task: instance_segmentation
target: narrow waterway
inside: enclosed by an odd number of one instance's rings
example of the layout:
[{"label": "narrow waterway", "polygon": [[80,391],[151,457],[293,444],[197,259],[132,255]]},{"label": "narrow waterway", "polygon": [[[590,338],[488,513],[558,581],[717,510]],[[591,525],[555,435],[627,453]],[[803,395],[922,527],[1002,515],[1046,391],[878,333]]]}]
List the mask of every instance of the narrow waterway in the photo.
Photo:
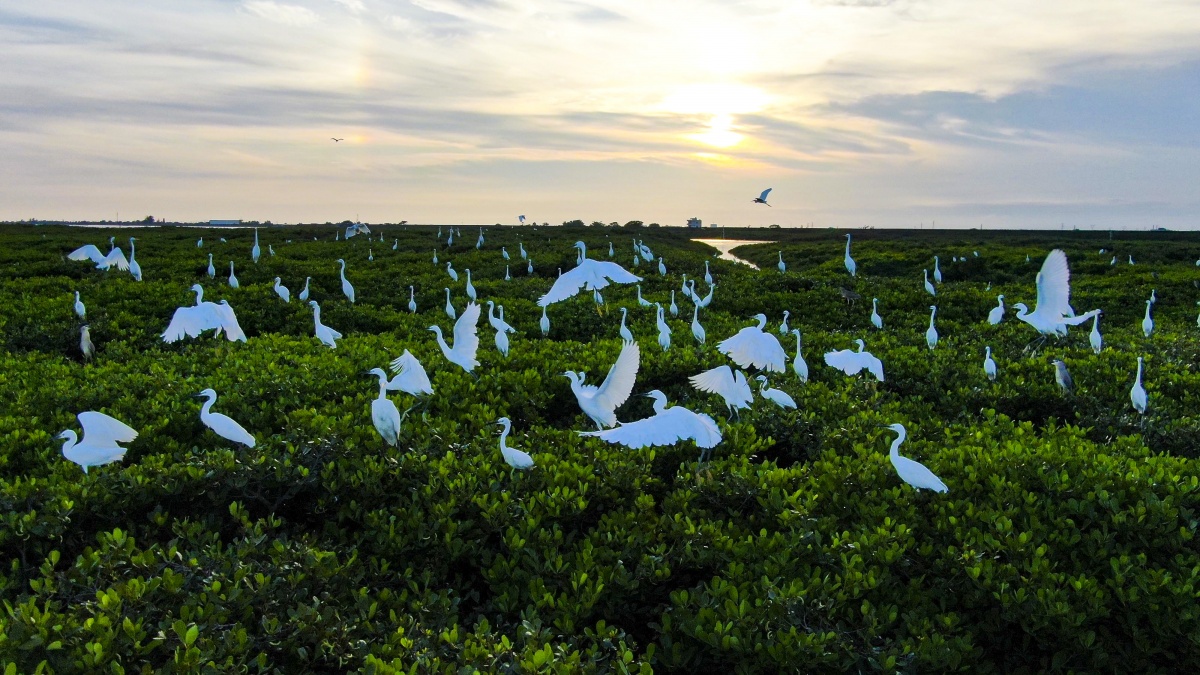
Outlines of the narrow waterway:
[{"label": "narrow waterway", "polygon": [[732,249],[740,246],[752,244],[764,244],[775,243],[771,241],[745,240],[710,239],[692,239],[694,241],[708,245],[720,251],[719,258],[728,260],[747,265],[755,270],[760,269],[756,265],[748,261],[733,255],[731,252]]}]

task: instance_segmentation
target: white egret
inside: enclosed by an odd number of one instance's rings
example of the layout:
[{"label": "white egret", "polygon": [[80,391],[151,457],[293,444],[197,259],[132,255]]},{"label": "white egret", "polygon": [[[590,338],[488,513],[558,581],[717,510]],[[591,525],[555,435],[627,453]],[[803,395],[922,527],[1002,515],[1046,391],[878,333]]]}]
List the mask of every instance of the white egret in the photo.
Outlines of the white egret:
[{"label": "white egret", "polygon": [[1089,337],[1089,341],[1094,353],[1098,354],[1102,351],[1103,345],[1102,337],[1098,329],[1098,324],[1099,314],[1096,314],[1093,318],[1093,325]]},{"label": "white egret", "polygon": [[315,336],[324,344],[331,348],[336,348],[336,340],[343,337],[341,333],[332,328],[321,323],[320,312],[320,307],[316,300],[312,300],[308,302],[314,311]]},{"label": "white egret", "polygon": [[534,273],[534,269],[530,258],[527,262],[527,275],[531,275]]},{"label": "white egret", "polygon": [[845,374],[852,376],[864,369],[868,370],[879,381],[885,380],[881,361],[871,353],[866,351],[864,342],[860,339],[855,340],[858,347],[858,353],[848,349],[829,352],[824,355],[825,364],[840,370]]},{"label": "white egret", "polygon": [[783,260],[781,251],[778,251],[779,259],[777,266],[780,272],[782,273],[786,272],[786,265]]},{"label": "white egret", "polygon": [[723,398],[731,416],[740,408],[749,408],[753,398],[753,394],[743,371],[739,370],[735,372],[727,364],[703,372],[689,378],[689,382],[698,390],[717,394]]},{"label": "white egret", "polygon": [[664,259],[660,257],[658,260],[658,269],[660,276],[665,276],[667,272],[667,268],[666,268]]},{"label": "white egret", "polygon": [[1002,293],[998,297],[998,305],[990,310],[988,317],[989,324],[994,325],[999,324],[1002,320],[1005,312],[1004,297]]},{"label": "white egret", "polygon": [[[274,257],[275,253],[271,244],[269,244],[268,247],[268,251],[270,256]],[[289,242],[290,244],[290,239]]]},{"label": "white egret", "polygon": [[1133,265],[1135,264],[1133,260],[1131,255],[1129,255],[1128,258],[1128,263],[1129,265]]},{"label": "white egret", "polygon": [[752,203],[757,203],[766,205],[770,207],[771,205],[766,201],[770,192],[771,192],[773,188],[768,188],[761,192],[760,195],[752,200]]},{"label": "white egret", "polygon": [[931,295],[936,296],[936,290],[929,280],[928,275],[928,270],[923,268],[924,280],[924,287],[927,293]]},{"label": "white egret", "polygon": [[1151,309],[1153,302],[1147,299],[1146,304],[1146,311],[1141,326],[1145,337],[1150,337],[1154,329],[1154,322],[1151,316]]},{"label": "white egret", "polygon": [[1073,381],[1068,371],[1065,363],[1060,360],[1056,359],[1052,361],[1055,368],[1055,376],[1057,384],[1061,387],[1064,392],[1069,392],[1073,387]]},{"label": "white egret", "polygon": [[252,248],[251,253],[252,261],[256,264],[260,258],[261,252],[258,236],[257,229],[256,227],[254,230],[254,244]]},{"label": "white egret", "polygon": [[907,435],[905,428],[902,424],[896,423],[887,426],[899,436],[892,442],[889,452],[890,461],[902,480],[917,489],[929,489],[935,492],[942,493],[948,492],[948,488],[940,478],[922,464],[914,460],[899,455],[899,447],[905,440]]},{"label": "white egret", "polygon": [[398,238],[393,240],[394,241],[392,249],[393,251],[397,251],[398,249]]},{"label": "white egret", "polygon": [[340,269],[339,273],[342,285],[342,289],[343,293],[351,303],[355,303],[355,290],[352,284],[346,279],[345,272],[346,264],[343,258],[336,261],[340,264]]},{"label": "white egret", "polygon": [[793,363],[793,370],[802,382],[808,382],[809,372],[808,366],[802,355],[802,343],[801,334],[799,329],[793,329],[791,332],[795,334],[797,343],[796,350],[796,354]]},{"label": "white egret", "polygon": [[1140,356],[1137,359],[1138,364],[1135,382],[1130,392],[1131,401],[1134,407],[1140,414],[1144,414],[1147,407],[1147,393],[1142,383],[1143,370],[1144,364],[1144,358]]},{"label": "white egret", "polygon": [[540,328],[543,335],[548,335],[550,328],[550,321],[547,315],[545,307],[542,307],[542,315],[540,319]]},{"label": "white egret", "polygon": [[203,245],[203,237],[202,237],[198,239],[196,246],[197,248],[201,248]]},{"label": "white egret", "polygon": [[506,250],[506,247],[502,246],[501,253],[502,251],[502,256],[505,261],[510,260],[510,256]]},{"label": "white egret", "polygon": [[208,264],[207,273],[210,278],[215,278],[216,271],[213,262],[213,255],[211,252],[208,256]]},{"label": "white egret", "polygon": [[1036,277],[1037,303],[1034,312],[1030,313],[1024,303],[1018,303],[1013,306],[1017,311],[1017,319],[1024,321],[1043,334],[1067,335],[1067,325],[1078,325],[1098,314],[1100,310],[1095,310],[1076,316],[1069,303],[1069,271],[1066,255],[1060,249],[1054,249],[1048,255]]},{"label": "white egret", "polygon": [[714,285],[710,286],[707,295],[701,299],[694,289],[694,282],[693,280],[692,295],[693,301],[699,306],[703,308],[707,308],[711,302],[714,290],[716,286]]},{"label": "white egret", "polygon": [[621,320],[619,330],[619,336],[626,341],[633,341],[633,337],[630,331],[625,324],[627,312],[627,308],[621,306],[620,310],[621,314]]},{"label": "white egret", "polygon": [[877,298],[872,298],[872,311],[870,317],[871,324],[877,329],[882,330],[883,326],[882,319],[877,310]]},{"label": "white egret", "polygon": [[457,314],[453,305],[450,298],[450,288],[444,288],[446,295],[446,302],[444,310],[447,315],[452,319],[456,319]]},{"label": "white egret", "polygon": [[567,371],[562,374],[570,380],[570,388],[583,412],[591,419],[598,429],[615,426],[617,422],[615,412],[629,397],[632,391],[640,363],[640,348],[636,342],[625,341],[620,354],[603,381],[599,386],[585,384],[586,374],[581,371]]},{"label": "white egret", "polygon": [[671,300],[669,308],[672,316],[678,316],[679,310],[674,297],[674,288],[671,291]]},{"label": "white egret", "polygon": [[62,447],[63,456],[68,460],[80,465],[86,474],[89,468],[123,460],[127,450],[118,443],[131,443],[137,438],[138,432],[117,419],[96,411],[87,411],[76,415],[83,430],[83,439],[79,439],[73,430],[64,430],[57,437],[66,441]]},{"label": "white egret", "polygon": [[709,266],[709,261],[705,260],[705,269],[704,280],[707,285],[712,286],[713,284],[713,278],[710,271]]},{"label": "white egret", "polygon": [[682,277],[681,288],[681,293],[686,297],[692,297],[692,292],[689,286],[687,275],[683,273]]},{"label": "white egret", "polygon": [[512,468],[520,470],[526,470],[535,466],[533,459],[530,455],[522,451],[508,446],[506,441],[511,429],[511,423],[510,419],[506,417],[502,417],[495,422],[503,427],[500,437],[500,448],[503,458]]},{"label": "white egret", "polygon": [[80,300],[80,291],[75,291],[75,295],[74,310],[79,318],[86,318],[86,311],[84,303]]},{"label": "white egret", "polygon": [[933,276],[935,283],[941,284],[943,280],[942,275],[940,268],[940,264],[939,257],[935,255],[934,258],[935,263],[934,265]]},{"label": "white egret", "polygon": [[983,364],[984,371],[989,380],[993,381],[996,379],[997,371],[997,366],[991,355],[991,349],[989,345],[986,348],[985,358]]},{"label": "white egret", "polygon": [[309,297],[309,284],[311,277],[306,277],[305,283],[304,287],[298,296],[298,299],[303,302],[308,301]]},{"label": "white egret", "polygon": [[682,440],[691,440],[704,450],[709,450],[721,442],[722,436],[717,424],[710,416],[677,406],[667,406],[667,397],[659,390],[654,390],[644,395],[655,400],[653,416],[631,423],[618,423],[618,427],[601,431],[581,432],[581,435],[598,437],[605,442],[619,444],[635,449],[652,446],[672,445]]},{"label": "white egret", "polygon": [[481,227],[480,230],[477,241],[476,246],[477,250],[481,249],[485,241],[483,232]]},{"label": "white egret", "polygon": [[446,264],[446,269],[448,274],[453,281],[458,281],[458,273],[454,270],[452,266],[452,262],[448,261]]},{"label": "white egret", "polygon": [[844,260],[845,267],[852,277],[856,277],[856,270],[857,266],[855,261],[851,256],[850,252],[851,244],[851,233],[846,233],[846,242]]},{"label": "white egret", "polygon": [[1111,258],[1110,262],[1110,266],[1115,266],[1117,261],[1117,257],[1115,255]]},{"label": "white egret", "polygon": [[610,241],[609,245],[608,256],[610,258],[614,256],[614,251],[612,243]]},{"label": "white egret", "polygon": [[369,247],[369,253],[368,260],[369,262],[373,262],[373,249]]},{"label": "white egret", "polygon": [[275,277],[273,289],[285,303],[290,303],[290,290],[281,284],[281,277]]},{"label": "white egret", "polygon": [[203,289],[198,283],[190,288],[196,295],[196,305],[191,307],[181,307],[176,310],[167,328],[161,336],[165,343],[173,343],[185,337],[195,338],[207,330],[214,329],[217,336],[223,331],[229,341],[246,341],[246,337],[240,326],[232,309],[225,300],[220,304],[203,301]]},{"label": "white egret", "polygon": [[490,300],[486,303],[488,306],[488,320],[493,329],[507,333],[516,333],[515,329],[503,319],[501,307],[501,316],[497,317],[494,312],[495,308],[495,302]]},{"label": "white egret", "polygon": [[694,306],[694,315],[691,324],[692,333],[695,339],[702,345],[704,345],[706,341],[706,335],[704,329],[698,320],[698,315],[699,305]]},{"label": "white egret", "polygon": [[411,314],[417,312],[417,305],[415,301],[415,294],[414,287],[410,284],[410,299],[407,306]]},{"label": "white egret", "polygon": [[224,237],[220,237],[219,240],[222,243],[226,243],[227,241]]},{"label": "white egret", "polygon": [[396,376],[385,385],[388,390],[399,391],[415,396],[434,394],[431,382],[422,364],[406,349],[401,356],[392,361],[389,365]]},{"label": "white egret", "polygon": [[207,399],[201,408],[200,417],[203,424],[212,430],[218,435],[230,441],[244,445],[251,448],[255,447],[255,439],[239,424],[231,418],[221,413],[212,413],[211,409],[217,398],[217,394],[213,388],[206,388],[196,396]]},{"label": "white egret", "polygon": [[523,242],[519,242],[519,254],[522,259],[528,259],[528,255],[526,251],[523,246]]},{"label": "white egret", "polygon": [[129,270],[134,279],[139,282],[143,280],[142,270],[140,265],[135,258],[135,244],[136,238],[130,237],[129,239],[131,250],[129,258]]},{"label": "white egret", "polygon": [[652,262],[655,260],[655,256],[652,252],[650,248],[645,245],[643,241],[639,240],[637,243],[637,249],[645,260]]},{"label": "white egret", "polygon": [[656,326],[659,332],[658,339],[658,343],[662,348],[664,352],[668,350],[670,346],[671,336],[671,330],[664,317],[665,313],[660,303],[656,303]]},{"label": "white egret", "polygon": [[80,346],[81,352],[85,360],[89,360],[95,356],[95,348],[90,336],[90,327],[85,323],[80,330]]},{"label": "white egret", "polygon": [[1153,288],[1150,297],[1150,301],[1152,304],[1157,302],[1156,295],[1156,290],[1154,289]]},{"label": "white egret", "polygon": [[511,277],[508,264],[505,268],[505,273],[504,280],[506,281],[510,281]]},{"label": "white egret", "polygon": [[591,260],[586,257],[586,245],[581,241],[577,241],[574,246],[579,249],[579,262],[578,266],[559,277],[548,292],[539,299],[538,304],[544,306],[565,300],[577,294],[581,289],[592,290],[602,289],[612,283],[624,284],[640,282],[641,278],[632,274],[615,263],[605,261]]},{"label": "white egret", "polygon": [[604,300],[603,300],[602,296],[598,290],[594,290],[592,291],[594,302],[598,305],[604,304]]},{"label": "white egret", "polygon": [[931,312],[930,323],[925,335],[927,344],[929,349],[932,350],[937,346],[939,336],[934,324],[937,308],[936,306],[930,306]]},{"label": "white egret", "polygon": [[436,248],[433,252],[432,260],[435,265],[439,264],[439,262],[436,250]]},{"label": "white egret", "polygon": [[797,405],[792,397],[782,390],[769,387],[766,375],[759,375],[755,379],[761,382],[760,390],[759,394],[764,398],[771,401],[780,407],[786,409],[796,409]]},{"label": "white egret", "polygon": [[788,356],[779,341],[775,336],[763,331],[767,321],[765,314],[758,314],[753,317],[759,325],[742,328],[737,334],[717,344],[718,350],[727,355],[742,368],[752,367],[773,372],[784,372]]},{"label": "white egret", "polygon": [[639,283],[636,287],[637,291],[637,300],[639,305],[643,307],[648,307],[652,306],[652,303],[642,297],[640,285]]},{"label": "white egret", "polygon": [[778,329],[778,334],[785,336],[791,332],[788,325],[788,320],[790,316],[790,312],[785,309],[783,313],[784,317]]},{"label": "white egret", "polygon": [[507,357],[509,350],[509,340],[506,332],[502,330],[497,330],[495,334],[494,342],[497,349],[503,356]]},{"label": "white egret", "polygon": [[121,271],[129,271],[129,264],[120,249],[115,246],[115,237],[110,237],[110,251],[107,255],[101,254],[97,247],[89,244],[79,248],[68,255],[68,259],[76,261],[89,260],[95,263],[98,269],[107,270],[114,266]]},{"label": "white egret", "polygon": [[472,302],[467,305],[462,314],[457,320],[453,330],[454,345],[452,349],[444,340],[441,328],[436,325],[430,326],[429,330],[435,333],[437,342],[447,360],[463,368],[466,372],[470,373],[480,364],[476,359],[479,343],[477,332],[477,323],[481,313],[480,305]]},{"label": "white egret", "polygon": [[230,260],[230,274],[228,279],[228,283],[231,288],[239,288],[240,286],[239,282],[235,275],[234,270],[234,261]]},{"label": "white egret", "polygon": [[454,239],[454,235],[455,233],[452,227],[448,235],[447,242],[447,247],[452,246]]}]

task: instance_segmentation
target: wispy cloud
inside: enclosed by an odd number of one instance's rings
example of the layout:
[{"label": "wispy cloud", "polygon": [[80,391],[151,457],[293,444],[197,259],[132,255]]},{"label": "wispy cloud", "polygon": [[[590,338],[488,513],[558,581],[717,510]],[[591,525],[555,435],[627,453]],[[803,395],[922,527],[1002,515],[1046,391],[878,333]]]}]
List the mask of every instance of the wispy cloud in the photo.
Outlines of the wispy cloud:
[{"label": "wispy cloud", "polygon": [[242,6],[245,11],[255,16],[286,25],[303,26],[316,23],[319,19],[318,15],[312,10],[303,6],[276,2],[272,0],[246,0]]}]

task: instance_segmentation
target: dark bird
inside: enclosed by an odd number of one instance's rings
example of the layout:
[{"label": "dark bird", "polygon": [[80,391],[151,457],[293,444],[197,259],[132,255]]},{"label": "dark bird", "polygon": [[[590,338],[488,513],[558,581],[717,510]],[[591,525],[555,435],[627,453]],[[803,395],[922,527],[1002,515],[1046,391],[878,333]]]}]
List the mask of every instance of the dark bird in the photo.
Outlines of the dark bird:
[{"label": "dark bird", "polygon": [[345,139],[341,138],[333,138],[331,139],[335,142],[339,142]]},{"label": "dark bird", "polygon": [[753,203],[760,203],[766,205],[770,207],[771,206],[766,200],[768,195],[772,190],[774,188],[769,188],[760,193],[759,197],[752,199]]}]

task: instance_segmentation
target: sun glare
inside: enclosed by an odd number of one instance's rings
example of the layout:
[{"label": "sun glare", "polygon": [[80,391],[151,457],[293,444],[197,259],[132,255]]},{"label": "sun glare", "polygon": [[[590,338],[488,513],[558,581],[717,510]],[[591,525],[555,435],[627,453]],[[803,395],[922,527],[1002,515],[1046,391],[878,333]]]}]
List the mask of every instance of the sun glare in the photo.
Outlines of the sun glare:
[{"label": "sun glare", "polygon": [[757,112],[767,104],[767,95],[757,88],[743,85],[722,83],[718,84],[696,84],[679,87],[665,97],[660,108],[667,112],[686,115],[710,115],[709,128],[703,132],[686,135],[690,139],[712,147],[721,148],[731,147],[742,141],[744,136],[734,130],[734,115]]},{"label": "sun glare", "polygon": [[732,116],[727,114],[719,114],[712,117],[708,131],[688,136],[693,139],[710,146],[720,148],[726,148],[734,146],[742,140],[743,136],[732,130],[733,122]]}]

